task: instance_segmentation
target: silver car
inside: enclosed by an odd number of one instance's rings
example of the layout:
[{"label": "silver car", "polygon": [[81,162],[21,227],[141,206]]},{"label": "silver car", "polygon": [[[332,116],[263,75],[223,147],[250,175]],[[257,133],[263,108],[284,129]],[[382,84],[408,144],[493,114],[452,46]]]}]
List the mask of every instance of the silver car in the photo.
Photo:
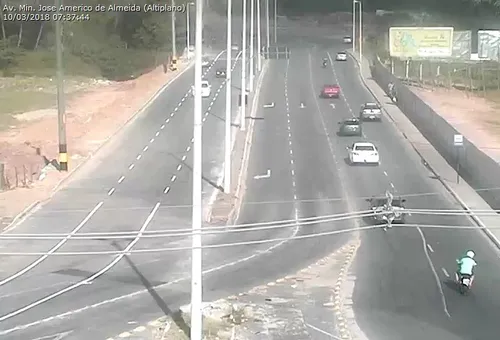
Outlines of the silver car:
[{"label": "silver car", "polygon": [[382,119],[382,113],[381,109],[379,105],[375,103],[365,103],[365,104],[361,106],[360,116],[360,120],[365,121],[381,121]]}]

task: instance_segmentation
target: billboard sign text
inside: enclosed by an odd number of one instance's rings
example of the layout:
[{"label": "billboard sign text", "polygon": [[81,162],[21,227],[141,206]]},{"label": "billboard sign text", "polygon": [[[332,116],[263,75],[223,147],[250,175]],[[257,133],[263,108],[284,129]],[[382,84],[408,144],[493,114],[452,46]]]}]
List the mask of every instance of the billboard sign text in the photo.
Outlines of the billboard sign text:
[{"label": "billboard sign text", "polygon": [[389,44],[391,57],[408,58],[444,58],[452,56],[453,48],[453,27],[391,27],[389,31]]}]

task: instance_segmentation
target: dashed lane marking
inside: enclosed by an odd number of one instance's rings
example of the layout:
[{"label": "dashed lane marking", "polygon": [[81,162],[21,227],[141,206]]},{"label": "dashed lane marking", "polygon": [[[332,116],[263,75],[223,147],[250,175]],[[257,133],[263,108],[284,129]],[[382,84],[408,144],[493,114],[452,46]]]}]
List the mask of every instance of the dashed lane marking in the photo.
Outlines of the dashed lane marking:
[{"label": "dashed lane marking", "polygon": [[443,273],[446,277],[450,277],[449,273],[447,272],[445,268],[441,268],[441,269]]}]

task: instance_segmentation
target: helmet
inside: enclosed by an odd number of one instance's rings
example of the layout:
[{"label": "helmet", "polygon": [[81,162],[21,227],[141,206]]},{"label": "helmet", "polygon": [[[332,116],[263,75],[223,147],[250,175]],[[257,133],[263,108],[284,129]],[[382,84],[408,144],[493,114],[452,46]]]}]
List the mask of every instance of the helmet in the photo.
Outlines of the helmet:
[{"label": "helmet", "polygon": [[475,254],[472,250],[468,250],[470,251],[467,251],[466,256],[469,257],[473,259],[475,255]]}]

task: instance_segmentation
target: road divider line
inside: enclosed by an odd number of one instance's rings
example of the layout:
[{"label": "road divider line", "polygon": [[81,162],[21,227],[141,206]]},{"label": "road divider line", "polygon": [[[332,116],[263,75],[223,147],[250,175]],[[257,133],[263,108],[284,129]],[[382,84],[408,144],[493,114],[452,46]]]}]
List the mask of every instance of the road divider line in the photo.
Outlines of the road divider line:
[{"label": "road divider line", "polygon": [[21,270],[10,276],[0,281],[0,287],[10,282],[23,275],[37,266],[58,250],[88,222],[91,218],[101,207],[105,203],[101,200],[92,210],[65,238],[60,241],[54,246],[45,254],[29,265],[25,267]]},{"label": "road divider line", "polygon": [[[97,272],[87,278],[49,295],[25,306],[0,317],[0,322],[4,321],[27,311],[42,304],[79,287],[91,283],[108,271],[120,261],[123,257],[128,256],[127,252],[131,250],[140,239],[142,235],[154,217],[160,206],[159,201],[154,207],[141,227],[137,235],[127,246],[124,250],[124,253],[117,255],[114,260]],[[102,206],[102,201],[98,206]]]},{"label": "road divider line", "polygon": [[417,227],[417,229],[422,239],[424,252],[427,259],[429,265],[433,273],[439,292],[441,299],[444,312],[445,313],[447,317],[451,319],[451,316],[448,309],[446,300],[441,282],[428,251],[426,246],[427,244],[425,236],[422,231],[421,228]]}]

